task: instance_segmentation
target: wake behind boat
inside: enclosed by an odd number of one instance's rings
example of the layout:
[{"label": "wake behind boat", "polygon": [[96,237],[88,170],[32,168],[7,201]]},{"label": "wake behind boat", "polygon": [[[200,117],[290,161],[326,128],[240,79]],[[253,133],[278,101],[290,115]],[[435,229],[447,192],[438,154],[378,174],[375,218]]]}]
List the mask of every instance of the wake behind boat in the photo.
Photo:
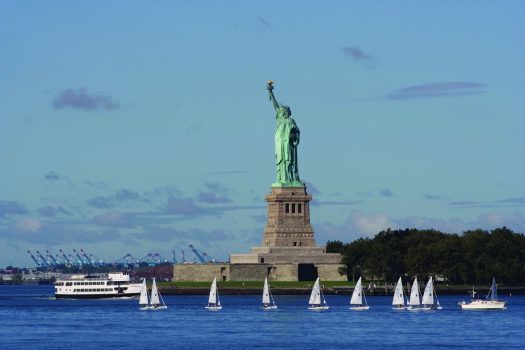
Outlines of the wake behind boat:
[{"label": "wake behind boat", "polygon": [[108,298],[117,298],[139,296],[141,289],[141,283],[130,283],[130,276],[121,272],[116,273],[110,273],[106,275],[74,275],[68,278],[58,280],[54,283],[55,287],[55,296],[58,300],[60,298],[83,299]]},{"label": "wake behind boat", "polygon": [[479,298],[474,300],[476,293],[473,286],[472,297],[471,302],[462,301],[458,304],[462,310],[506,310],[506,301],[499,301],[497,297],[497,287],[496,282],[493,276],[493,282],[486,299],[484,300]]},{"label": "wake behind boat", "polygon": [[211,286],[209,295],[208,304],[205,308],[206,309],[212,311],[217,311],[222,309],[222,308],[219,297],[217,287],[217,282],[215,277],[214,279]]},{"label": "wake behind boat", "polygon": [[366,301],[366,297],[364,296],[362,284],[362,278],[360,277],[355,287],[350,301],[350,305],[353,305],[349,308],[352,310],[361,311],[365,310],[369,310],[369,307]]},{"label": "wake behind boat", "polygon": [[267,278],[266,276],[264,284],[262,302],[263,306],[263,310],[273,310],[277,309],[277,306],[270,291]]},{"label": "wake behind boat", "polygon": [[319,277],[318,277],[312,289],[311,295],[309,301],[309,305],[308,309],[318,311],[327,310],[330,308],[327,304],[323,294],[322,295],[322,290],[320,286],[320,281]]}]

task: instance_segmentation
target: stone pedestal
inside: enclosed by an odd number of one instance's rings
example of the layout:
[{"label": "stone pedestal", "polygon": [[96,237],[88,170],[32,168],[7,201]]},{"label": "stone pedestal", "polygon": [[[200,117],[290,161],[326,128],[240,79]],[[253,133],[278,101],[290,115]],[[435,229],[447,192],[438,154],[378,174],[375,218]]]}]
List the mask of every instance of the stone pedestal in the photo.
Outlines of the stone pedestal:
[{"label": "stone pedestal", "polygon": [[310,202],[313,196],[306,194],[306,187],[272,187],[272,192],[265,197],[268,204],[268,216],[262,243],[262,247],[271,247],[275,246],[282,247],[315,247],[315,241],[312,228],[310,222]]},{"label": "stone pedestal", "polygon": [[[268,269],[267,276],[272,280],[301,280],[302,276],[309,278],[316,275],[325,280],[346,280],[346,276],[342,276],[338,272],[342,258],[340,254],[334,253],[326,253],[324,247],[315,246],[314,232],[310,222],[310,203],[312,196],[307,193],[305,186],[297,186],[293,187],[272,187],[271,193],[265,197],[268,204],[268,217],[261,246],[252,248],[250,253],[230,255],[231,269],[242,266],[255,272],[257,265],[265,265]],[[230,278],[236,278],[236,274],[231,274]],[[314,273],[307,272],[313,269]]]}]

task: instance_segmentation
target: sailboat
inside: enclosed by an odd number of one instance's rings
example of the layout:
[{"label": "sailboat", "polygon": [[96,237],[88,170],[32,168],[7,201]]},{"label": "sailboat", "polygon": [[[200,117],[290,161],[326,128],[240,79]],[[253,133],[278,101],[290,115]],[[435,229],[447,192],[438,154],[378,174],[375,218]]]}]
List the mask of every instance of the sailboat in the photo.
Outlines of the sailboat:
[{"label": "sailboat", "polygon": [[263,310],[273,310],[277,309],[277,306],[269,289],[268,281],[266,276],[264,284],[262,302],[263,306]]},{"label": "sailboat", "polygon": [[479,299],[474,299],[476,293],[473,286],[472,297],[471,302],[465,302],[465,301],[458,303],[462,310],[502,310],[506,309],[506,301],[499,301],[497,298],[497,287],[496,282],[493,276],[493,281],[490,289],[486,299],[485,300]]},{"label": "sailboat", "polygon": [[311,310],[327,310],[330,308],[327,304],[321,289],[320,285],[320,281],[319,277],[318,277],[315,283],[310,296],[308,309]]},{"label": "sailboat", "polygon": [[152,288],[149,302],[148,304],[148,299],[146,283],[145,279],[143,279],[139,301],[140,310],[153,310],[168,309],[164,302],[159,292],[157,287],[155,278],[153,278]]},{"label": "sailboat", "polygon": [[395,310],[404,310],[406,307],[406,303],[402,282],[402,278],[400,277],[398,281],[395,289],[392,303],[394,311]]},{"label": "sailboat", "polygon": [[423,294],[421,310],[440,310],[443,308],[440,304],[434,289],[432,276],[431,276],[428,281]]},{"label": "sailboat", "polygon": [[407,310],[414,311],[419,311],[421,306],[420,295],[419,285],[416,277],[413,283],[410,294],[409,300],[409,304],[407,308]]},{"label": "sailboat", "polygon": [[167,307],[162,298],[160,294],[156,285],[156,281],[154,277],[153,280],[151,294],[149,306],[151,310],[166,309],[167,309]]},{"label": "sailboat", "polygon": [[350,301],[350,305],[353,305],[349,308],[352,310],[356,310],[360,311],[365,310],[369,310],[369,307],[366,301],[366,297],[364,296],[362,284],[362,278],[360,277],[355,287]]},{"label": "sailboat", "polygon": [[149,300],[147,289],[146,280],[144,277],[141,287],[141,289],[139,301],[139,309],[142,310],[147,310],[149,309],[148,302],[149,304],[148,298]]},{"label": "sailboat", "polygon": [[219,297],[217,287],[217,282],[215,277],[214,279],[211,286],[209,295],[208,304],[205,308],[212,311],[217,311],[222,309],[222,308]]}]

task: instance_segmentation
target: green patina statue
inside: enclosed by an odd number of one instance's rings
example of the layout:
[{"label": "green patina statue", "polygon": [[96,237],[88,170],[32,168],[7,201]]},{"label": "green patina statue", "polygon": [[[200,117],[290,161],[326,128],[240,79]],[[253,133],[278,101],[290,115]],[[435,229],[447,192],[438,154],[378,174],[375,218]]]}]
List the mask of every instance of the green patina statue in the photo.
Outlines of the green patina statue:
[{"label": "green patina statue", "polygon": [[289,187],[304,186],[299,177],[298,166],[297,149],[300,139],[300,132],[298,127],[291,115],[291,111],[289,107],[278,103],[273,93],[273,81],[269,81],[267,87],[269,93],[269,97],[273,105],[276,112],[275,147],[275,155],[277,179],[271,187]]}]

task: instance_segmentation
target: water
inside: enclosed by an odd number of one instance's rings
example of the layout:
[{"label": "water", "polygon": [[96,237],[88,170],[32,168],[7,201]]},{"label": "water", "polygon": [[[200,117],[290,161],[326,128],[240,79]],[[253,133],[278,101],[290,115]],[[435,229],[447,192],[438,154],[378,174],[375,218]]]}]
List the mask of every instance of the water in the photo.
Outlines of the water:
[{"label": "water", "polygon": [[368,297],[371,310],[363,312],[348,311],[349,296],[326,296],[331,309],[325,312],[306,311],[308,296],[275,296],[280,309],[276,311],[261,311],[259,296],[222,296],[223,311],[216,312],[205,311],[203,307],[207,301],[207,296],[164,296],[169,309],[161,311],[138,311],[138,300],[53,300],[53,286],[0,286],[0,349],[124,349],[151,348],[174,349],[277,349],[281,348],[306,350],[363,348],[370,349],[460,348],[471,349],[521,349],[525,348],[525,296],[506,297],[509,303],[506,311],[460,311],[456,304],[462,298],[458,296],[439,296],[443,311],[427,312],[397,312],[390,309],[391,297]]}]

